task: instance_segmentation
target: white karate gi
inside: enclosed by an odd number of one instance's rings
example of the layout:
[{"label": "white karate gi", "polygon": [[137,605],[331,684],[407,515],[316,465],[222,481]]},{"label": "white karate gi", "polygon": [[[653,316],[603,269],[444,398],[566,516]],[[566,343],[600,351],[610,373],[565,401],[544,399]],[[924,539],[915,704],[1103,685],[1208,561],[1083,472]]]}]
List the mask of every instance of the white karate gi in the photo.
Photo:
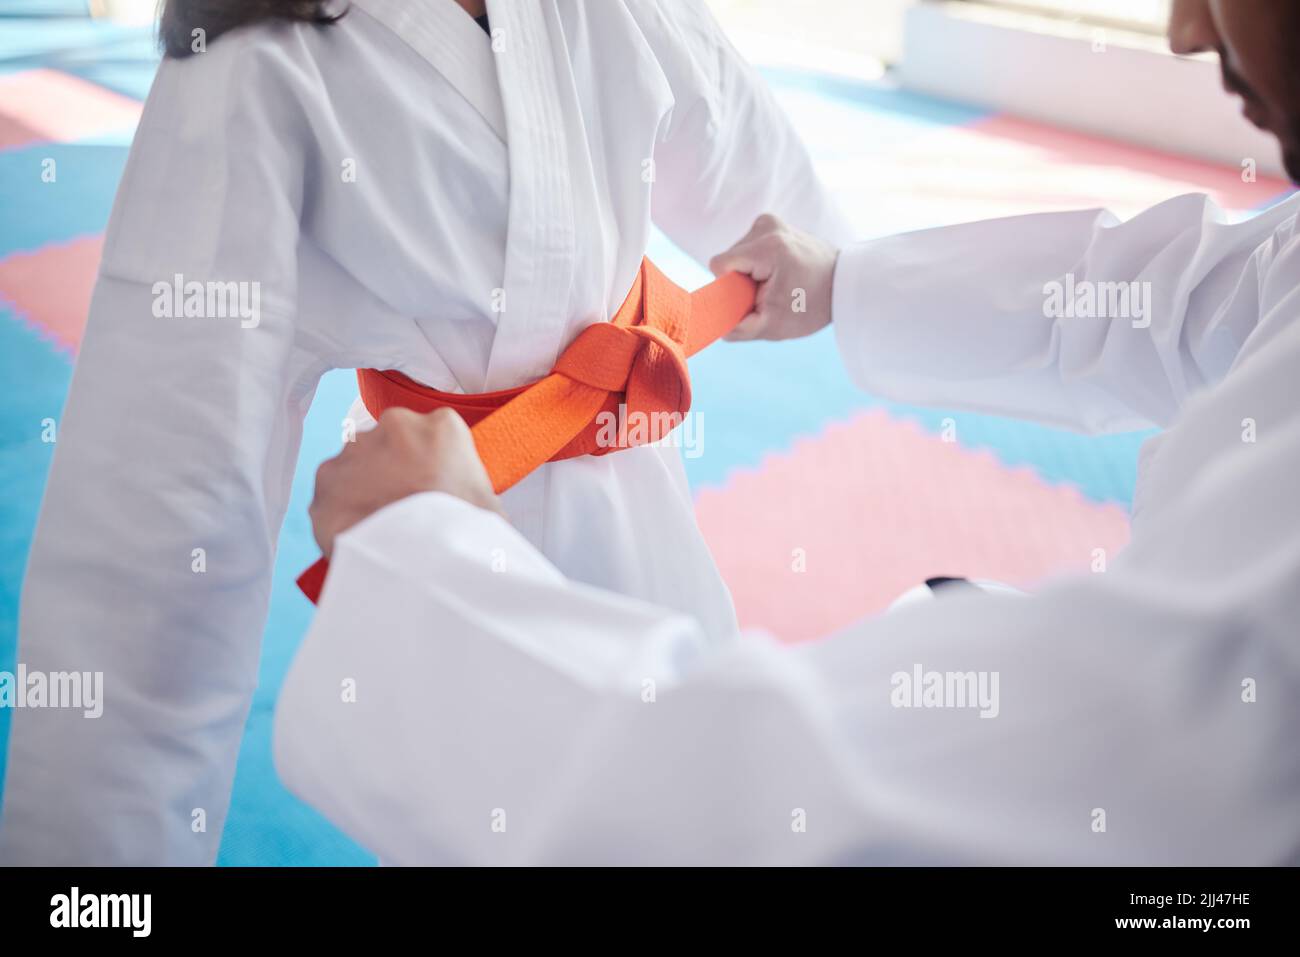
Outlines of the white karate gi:
[{"label": "white karate gi", "polygon": [[[489,0],[492,40],[453,0],[356,0],[337,26],[265,23],[215,39],[204,53],[160,66],[120,188],[29,566],[22,607],[19,658],[30,669],[104,671],[107,702],[98,722],[51,711],[16,714],[0,832],[0,861],[8,863],[205,863],[214,859],[257,665],[274,553],[299,446],[302,419],[321,374],[337,366],[395,369],[438,389],[479,393],[541,378],[580,329],[608,318],[627,295],[654,223],[701,260],[727,248],[769,207],[826,236],[848,238],[791,126],[755,73],[737,56],[700,0]],[[696,526],[678,449],[645,448],[543,467],[504,499],[523,534],[570,577],[680,609],[724,632],[734,620],[730,599]],[[255,326],[235,318],[156,318],[154,285],[181,281],[258,283],[261,315]],[[194,833],[195,809],[206,812],[206,832]],[[201,548],[207,571],[192,571]]]},{"label": "white karate gi", "polygon": [[[905,235],[848,249],[837,266],[835,318],[843,358],[863,386],[909,401],[959,403],[1084,427],[1170,426],[1144,449],[1131,546],[1102,573],[1061,582],[1030,597],[951,594],[868,622],[821,642],[789,648],[759,634],[724,643],[688,617],[568,581],[499,518],[442,495],[415,496],[379,512],[338,540],[330,591],[283,687],[277,719],[275,757],[285,783],[388,862],[1273,864],[1300,863],[1300,495],[1300,238],[1294,234],[1299,200],[1232,227],[1200,196],[1175,199],[1123,225],[1099,212],[1036,216]],[[1150,281],[1154,305],[1148,330],[1126,320],[1045,318],[1044,287],[1072,272],[1078,281]],[[995,707],[916,708],[897,676],[930,672],[998,676]],[[487,543],[509,554],[504,573],[482,559]],[[343,680],[355,681],[356,702],[341,702]]]}]

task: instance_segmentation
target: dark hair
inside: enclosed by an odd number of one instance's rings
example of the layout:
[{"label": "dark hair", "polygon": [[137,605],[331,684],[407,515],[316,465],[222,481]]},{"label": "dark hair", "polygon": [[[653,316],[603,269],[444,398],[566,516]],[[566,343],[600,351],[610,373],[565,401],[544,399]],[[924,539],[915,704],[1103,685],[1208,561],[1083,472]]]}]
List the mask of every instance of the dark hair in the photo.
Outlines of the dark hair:
[{"label": "dark hair", "polygon": [[193,54],[194,30],[204,30],[204,44],[209,43],[225,32],[247,24],[269,19],[281,19],[320,24],[334,23],[346,13],[345,7],[338,12],[331,11],[340,5],[329,0],[165,0],[160,20],[159,40],[165,54],[179,59]]}]

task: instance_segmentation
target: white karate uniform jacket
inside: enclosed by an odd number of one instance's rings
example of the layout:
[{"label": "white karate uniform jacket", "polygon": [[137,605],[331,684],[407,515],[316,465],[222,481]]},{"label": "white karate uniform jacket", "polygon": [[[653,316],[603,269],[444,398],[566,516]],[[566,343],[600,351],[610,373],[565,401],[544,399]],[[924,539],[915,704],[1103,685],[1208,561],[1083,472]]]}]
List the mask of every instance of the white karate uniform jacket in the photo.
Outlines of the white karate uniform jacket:
[{"label": "white karate uniform jacket", "polygon": [[[757,633],[730,642],[685,615],[569,581],[500,518],[439,494],[416,496],[381,511],[340,538],[323,605],[282,690],[276,724],[276,765],[288,785],[389,863],[645,863],[1276,864],[1300,862],[1300,495],[1300,249],[1294,200],[1241,225],[1228,225],[1205,198],[1186,195],[1122,225],[1099,211],[1010,219],[900,236],[847,249],[837,268],[834,310],[842,357],[863,387],[909,401],[957,404],[1089,429],[1167,426],[1143,451],[1131,545],[1101,573],[1065,580],[1029,597],[956,594],[865,622],[818,643],[785,647]],[[1076,282],[1149,281],[1152,321],[1047,318],[1045,288],[1073,273]],[[929,672],[998,680],[989,705],[921,695]],[[487,542],[509,552],[504,572],[482,559]]]},{"label": "white karate uniform jacket", "polygon": [[[395,369],[437,389],[481,393],[540,379],[583,327],[607,319],[626,297],[654,223],[701,260],[728,247],[770,208],[825,236],[849,238],[791,126],[755,73],[737,56],[700,0],[489,0],[492,39],[453,0],[357,0],[334,27],[267,22],[210,41],[207,52],[160,66],[119,192],[28,569],[21,614],[19,659],[33,670],[103,671],[107,702],[99,721],[51,711],[15,714],[0,834],[0,863],[204,863],[214,860],[256,668],[275,549],[306,412],[321,374],[336,367]],[[724,631],[735,623],[729,596],[696,527],[678,449],[648,448],[543,467],[504,499],[521,532],[570,577],[680,610]],[[236,318],[158,318],[177,281],[256,283],[261,307],[256,324]]]}]

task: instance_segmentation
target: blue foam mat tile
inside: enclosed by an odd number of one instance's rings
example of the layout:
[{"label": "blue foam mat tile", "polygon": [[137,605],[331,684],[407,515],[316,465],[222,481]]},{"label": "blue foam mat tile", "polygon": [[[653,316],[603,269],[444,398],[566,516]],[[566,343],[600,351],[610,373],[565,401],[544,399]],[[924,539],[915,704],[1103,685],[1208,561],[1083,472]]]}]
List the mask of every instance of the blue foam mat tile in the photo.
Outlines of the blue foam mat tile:
[{"label": "blue foam mat tile", "polygon": [[[15,253],[35,251],[46,245],[104,232],[110,215],[115,192],[127,159],[128,147],[123,145],[59,144],[44,143],[0,152],[0,207],[4,212],[3,225],[0,229],[0,259]],[[53,160],[56,179],[47,183],[42,176],[49,160]]]},{"label": "blue foam mat tile", "polygon": [[[70,360],[10,311],[0,305],[0,383],[22,383],[22,387],[9,389],[5,415],[0,416],[0,487],[6,490],[0,498],[0,671],[12,671],[16,663],[18,606],[21,583],[54,445],[44,440],[47,420],[53,420],[57,429],[71,375]],[[0,709],[0,790],[3,786],[7,737],[11,715],[9,709]]]}]

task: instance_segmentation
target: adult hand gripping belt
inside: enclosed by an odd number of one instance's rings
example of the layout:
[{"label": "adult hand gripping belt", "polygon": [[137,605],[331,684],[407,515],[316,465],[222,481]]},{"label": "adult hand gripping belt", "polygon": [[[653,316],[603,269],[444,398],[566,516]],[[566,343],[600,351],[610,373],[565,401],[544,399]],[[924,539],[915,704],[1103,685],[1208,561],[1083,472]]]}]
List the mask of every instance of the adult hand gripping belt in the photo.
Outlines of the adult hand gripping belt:
[{"label": "adult hand gripping belt", "polygon": [[[611,446],[600,441],[605,413],[634,415],[651,426],[636,433],[648,443],[662,439],[690,409],[691,393],[687,359],[730,332],[755,306],[756,284],[746,275],[731,272],[691,294],[676,285],[645,258],[628,296],[611,321],[587,326],[560,356],[551,374],[533,384],[496,392],[471,395],[439,392],[392,371],[358,370],[361,399],[374,418],[395,405],[424,413],[450,406],[466,420],[495,491],[500,494],[546,462],[588,455],[603,455],[629,446]],[[324,557],[299,577],[298,585],[310,600],[317,603],[329,568]]]}]

